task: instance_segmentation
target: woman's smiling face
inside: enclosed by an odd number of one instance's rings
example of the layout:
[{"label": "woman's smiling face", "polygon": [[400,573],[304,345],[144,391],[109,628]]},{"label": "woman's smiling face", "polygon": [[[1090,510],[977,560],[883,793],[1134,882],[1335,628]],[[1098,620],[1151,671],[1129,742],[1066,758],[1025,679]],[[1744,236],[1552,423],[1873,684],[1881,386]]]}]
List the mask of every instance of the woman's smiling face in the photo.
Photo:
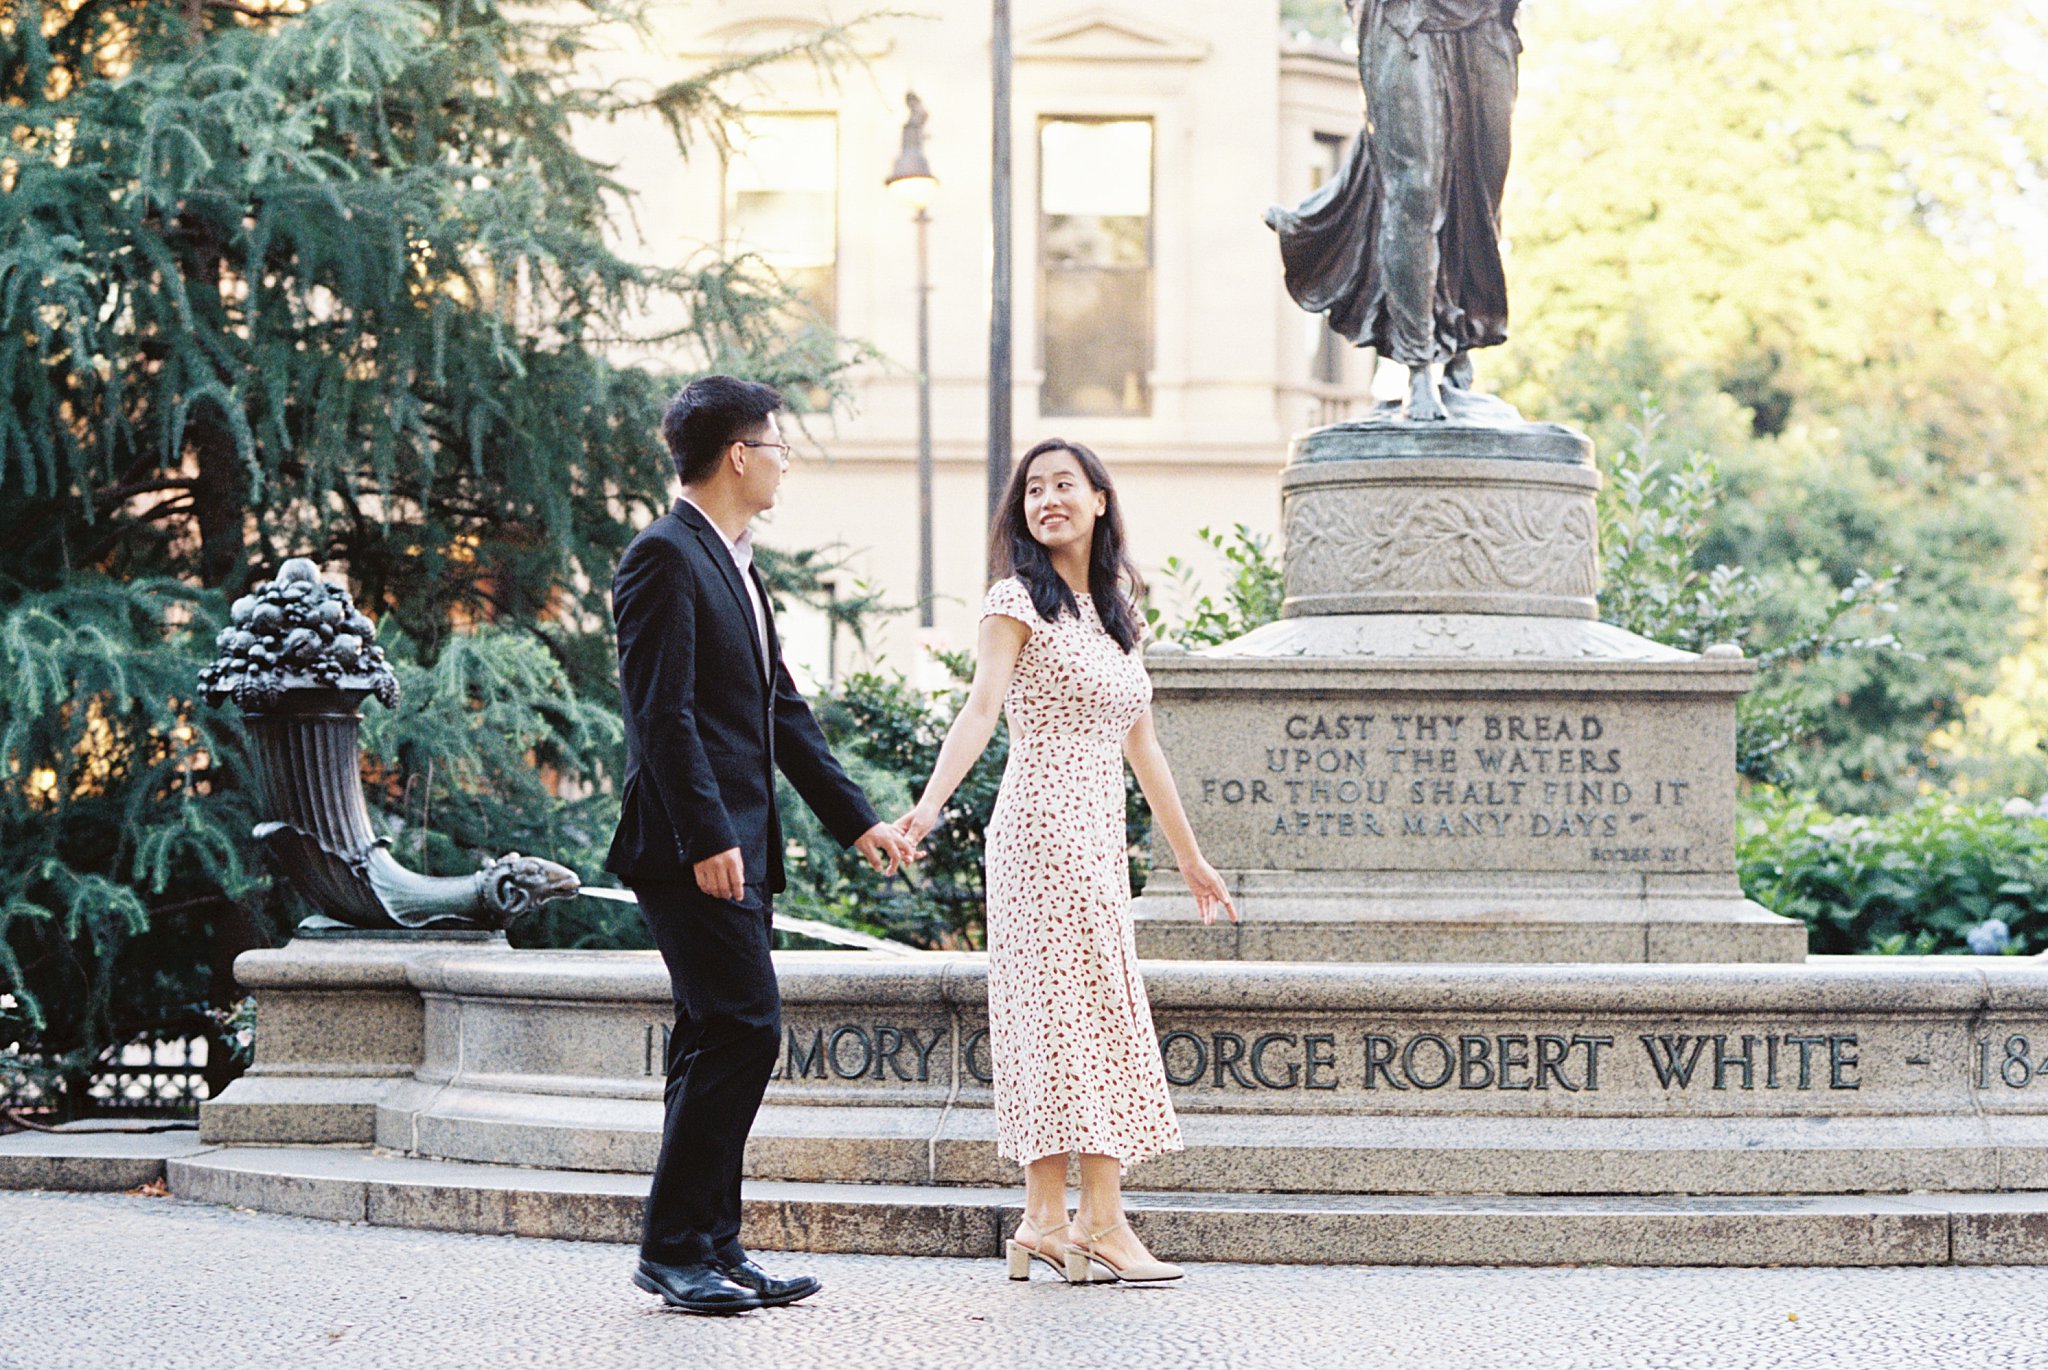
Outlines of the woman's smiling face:
[{"label": "woman's smiling face", "polygon": [[1036,456],[1026,479],[1023,516],[1033,538],[1052,552],[1077,544],[1084,549],[1091,546],[1095,523],[1106,509],[1107,497],[1090,483],[1074,453],[1056,449]]}]

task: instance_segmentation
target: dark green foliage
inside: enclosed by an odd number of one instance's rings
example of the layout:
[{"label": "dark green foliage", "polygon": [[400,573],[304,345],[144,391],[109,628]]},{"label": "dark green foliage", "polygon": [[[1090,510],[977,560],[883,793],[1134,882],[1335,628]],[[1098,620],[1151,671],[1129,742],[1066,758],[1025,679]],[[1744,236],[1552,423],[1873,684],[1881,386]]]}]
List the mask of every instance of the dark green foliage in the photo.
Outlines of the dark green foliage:
[{"label": "dark green foliage", "polygon": [[1200,539],[1224,557],[1230,575],[1221,605],[1200,589],[1194,569],[1177,557],[1169,557],[1164,565],[1165,578],[1174,584],[1179,618],[1170,622],[1156,602],[1158,591],[1156,586],[1143,609],[1150,633],[1192,649],[1226,642],[1279,618],[1284,592],[1281,567],[1270,551],[1270,540],[1237,523],[1228,537],[1205,527],[1197,531]]},{"label": "dark green foliage", "polygon": [[1967,930],[1992,918],[2008,924],[2015,953],[2048,949],[2048,819],[2007,816],[1991,805],[1959,805],[1935,796],[1896,813],[1873,817],[1837,817],[1818,805],[1758,795],[1745,807],[1738,843],[1738,868],[1745,893],[1768,908],[1808,923],[1813,953],[1907,952],[1963,952]]},{"label": "dark green foliage", "polygon": [[616,755],[624,736],[616,712],[570,693],[566,671],[539,634],[520,628],[489,626],[449,636],[431,666],[419,664],[412,642],[397,634],[382,643],[402,686],[397,710],[367,707],[362,741],[375,799],[400,834],[396,852],[416,869],[440,875],[475,868],[463,853],[510,848],[544,853],[586,872],[597,869],[611,834],[608,813],[588,815],[606,825],[601,833],[578,821],[577,806],[554,804],[550,788],[587,789],[598,777],[595,761]]},{"label": "dark green foliage", "polygon": [[1810,674],[1832,663],[1901,654],[1888,625],[1895,612],[1896,568],[1882,579],[1855,568],[1839,588],[1824,578],[1776,576],[1767,581],[1742,566],[1710,561],[1707,552],[1725,504],[1717,465],[1697,449],[1675,464],[1659,455],[1663,414],[1645,398],[1625,443],[1610,449],[1598,502],[1602,567],[1600,608],[1603,619],[1658,642],[1698,653],[1719,642],[1738,645],[1760,666],[1755,685],[1738,706],[1737,769],[1748,779],[1769,782],[1783,780],[1801,749],[1812,750],[1830,702],[1814,688]]},{"label": "dark green foliage", "polygon": [[[635,17],[600,0],[558,11],[507,10],[490,0],[324,0],[293,17],[210,0],[116,0],[19,14],[0,41],[0,552],[0,627],[11,688],[0,701],[0,995],[0,1044],[80,1063],[133,1035],[180,1030],[197,1006],[233,1002],[232,955],[275,938],[296,914],[257,872],[246,749],[232,714],[193,707],[194,678],[226,600],[294,554],[346,576],[408,688],[397,715],[368,707],[366,778],[376,820],[417,868],[457,872],[510,848],[553,856],[592,878],[613,819],[601,780],[618,769],[617,693],[606,598],[611,569],[636,527],[669,502],[673,475],[654,428],[677,377],[611,360],[639,341],[784,387],[794,406],[832,395],[843,352],[749,265],[711,260],[655,268],[623,259],[610,247],[626,197],[570,140],[579,121],[657,115],[678,135],[718,135],[721,76],[789,53],[765,53],[634,99],[587,78],[582,58],[598,26]],[[642,936],[632,910],[577,900],[522,925],[521,939],[606,946]],[[815,590],[816,557],[766,566],[785,597]],[[788,52],[829,55],[842,35],[830,30]],[[647,339],[637,319],[678,319],[675,337]]]},{"label": "dark green foliage", "polygon": [[2018,487],[1995,475],[1963,476],[1952,467],[1906,449],[1880,454],[1865,450],[1738,452],[1722,464],[1728,493],[1702,557],[1737,559],[1759,569],[1764,591],[1754,609],[1760,635],[1784,634],[1812,606],[1852,586],[1861,568],[1896,567],[1887,628],[1902,650],[1825,656],[1801,665],[1788,682],[1814,723],[1778,769],[1788,784],[1840,811],[1876,811],[1910,803],[1924,783],[1945,789],[1951,778],[1927,740],[1931,731],[1958,718],[1962,700],[1989,687],[1995,663],[2013,647],[2014,600],[2008,587],[2023,566],[2029,544],[2028,507]]},{"label": "dark green foliage", "polygon": [[0,752],[0,995],[0,1050],[18,1042],[58,1076],[80,1078],[103,1047],[149,1030],[206,1032],[205,1006],[228,989],[213,953],[277,930],[260,869],[252,866],[246,749],[238,718],[206,709],[196,700],[196,671],[212,654],[211,638],[225,616],[220,596],[161,579],[123,583],[85,574],[63,589],[17,596],[0,616]]},{"label": "dark green foliage", "polygon": [[[795,908],[922,946],[981,946],[982,937],[982,860],[984,833],[1007,757],[1007,731],[1001,727],[955,794],[939,827],[925,841],[928,857],[909,876],[883,881],[853,852],[840,850],[784,785],[781,811],[807,856],[791,874]],[[962,688],[928,697],[900,677],[858,674],[813,702],[829,741],[890,822],[910,807],[931,772],[946,732],[965,697]],[[964,656],[948,662],[957,671],[967,672]]]}]

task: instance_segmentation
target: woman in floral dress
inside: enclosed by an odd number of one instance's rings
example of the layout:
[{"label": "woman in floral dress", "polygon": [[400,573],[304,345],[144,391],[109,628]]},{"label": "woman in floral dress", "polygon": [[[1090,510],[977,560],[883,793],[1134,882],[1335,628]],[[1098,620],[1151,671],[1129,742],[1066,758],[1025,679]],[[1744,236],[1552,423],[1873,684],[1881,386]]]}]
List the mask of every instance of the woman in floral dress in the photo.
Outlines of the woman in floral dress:
[{"label": "woman in floral dress", "polygon": [[[939,823],[945,803],[981,754],[1006,707],[1011,730],[1009,758],[985,843],[988,997],[998,1152],[1025,1168],[1025,1217],[1009,1247],[1011,1276],[1025,1279],[1035,1258],[1070,1279],[1165,1280],[1181,1276],[1179,1268],[1154,1260],[1124,1219],[1120,1187],[1125,1166],[1183,1146],[1136,957],[1130,912],[1123,765],[1128,760],[1205,922],[1237,912],[1219,875],[1201,855],[1154,732],[1135,598],[1143,587],[1127,555],[1113,487],[1102,462],[1085,447],[1054,438],[1031,448],[1016,468],[993,534],[999,579],[985,599],[973,684],[918,803],[898,824],[910,841],[919,842]],[[1065,1204],[1068,1155],[1079,1156],[1081,1193],[1071,1221]]]}]

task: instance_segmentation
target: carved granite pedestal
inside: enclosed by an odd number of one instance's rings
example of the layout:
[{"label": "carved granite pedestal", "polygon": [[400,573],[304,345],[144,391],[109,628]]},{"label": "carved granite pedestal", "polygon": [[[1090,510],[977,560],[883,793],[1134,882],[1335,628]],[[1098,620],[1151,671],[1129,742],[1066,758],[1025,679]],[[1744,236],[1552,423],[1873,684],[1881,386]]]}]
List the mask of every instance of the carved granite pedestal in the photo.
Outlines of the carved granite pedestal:
[{"label": "carved granite pedestal", "polygon": [[1799,961],[1805,954],[1805,929],[1744,899],[1734,871],[1734,711],[1754,669],[1732,645],[1694,656],[1596,621],[1597,544],[1590,443],[1558,426],[1367,423],[1320,429],[1299,440],[1283,480],[1286,596],[1283,619],[1227,644],[1191,654],[1156,647],[1149,657],[1159,732],[1206,854],[1237,890],[1246,922],[1203,928],[1164,846],[1135,910],[1142,956],[1273,960],[1580,962]]}]

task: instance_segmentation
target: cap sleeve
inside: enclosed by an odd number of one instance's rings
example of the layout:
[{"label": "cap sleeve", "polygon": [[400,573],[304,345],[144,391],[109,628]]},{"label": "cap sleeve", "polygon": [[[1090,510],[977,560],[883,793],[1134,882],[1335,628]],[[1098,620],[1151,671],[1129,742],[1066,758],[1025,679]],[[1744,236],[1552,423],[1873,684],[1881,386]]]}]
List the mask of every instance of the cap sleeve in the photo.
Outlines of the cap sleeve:
[{"label": "cap sleeve", "polygon": [[990,587],[983,604],[981,618],[999,615],[1013,618],[1035,631],[1042,623],[1029,594],[1019,579],[1009,576]]}]

